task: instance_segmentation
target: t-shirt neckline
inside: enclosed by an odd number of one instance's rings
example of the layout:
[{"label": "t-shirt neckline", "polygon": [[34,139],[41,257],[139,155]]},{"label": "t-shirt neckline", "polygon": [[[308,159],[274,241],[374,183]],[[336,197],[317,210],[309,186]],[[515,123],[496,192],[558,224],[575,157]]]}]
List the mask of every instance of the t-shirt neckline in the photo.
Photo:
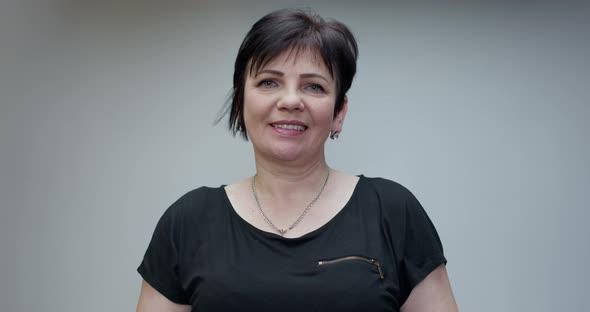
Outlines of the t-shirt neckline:
[{"label": "t-shirt neckline", "polygon": [[241,217],[235,210],[225,190],[225,185],[220,186],[219,189],[227,207],[230,211],[231,217],[236,219],[241,224],[242,224],[252,232],[256,234],[270,239],[288,242],[294,242],[302,240],[308,240],[319,235],[333,224],[348,210],[358,193],[361,183],[363,183],[365,176],[361,174],[358,174],[359,179],[356,184],[350,197],[344,206],[334,216],[321,226],[314,230],[297,237],[283,237],[276,233],[266,231],[256,227]]}]

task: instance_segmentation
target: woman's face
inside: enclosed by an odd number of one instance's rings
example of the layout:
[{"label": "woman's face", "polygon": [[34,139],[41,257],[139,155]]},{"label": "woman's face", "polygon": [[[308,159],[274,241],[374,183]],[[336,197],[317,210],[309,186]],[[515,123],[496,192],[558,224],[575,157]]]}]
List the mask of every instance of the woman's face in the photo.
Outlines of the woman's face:
[{"label": "woman's face", "polygon": [[324,155],[324,144],[331,130],[340,130],[346,113],[346,102],[336,118],[333,118],[336,93],[336,84],[322,60],[317,54],[307,51],[293,54],[288,51],[283,53],[256,73],[248,76],[245,83],[244,94],[244,119],[248,136],[251,140],[256,154],[272,159],[284,161],[292,161],[296,160],[311,161]]}]

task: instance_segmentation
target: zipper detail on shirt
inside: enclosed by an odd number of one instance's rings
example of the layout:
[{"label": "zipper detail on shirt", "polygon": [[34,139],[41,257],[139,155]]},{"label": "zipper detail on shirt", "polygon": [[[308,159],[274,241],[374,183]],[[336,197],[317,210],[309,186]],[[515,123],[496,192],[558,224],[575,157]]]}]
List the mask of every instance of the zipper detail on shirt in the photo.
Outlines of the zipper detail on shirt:
[{"label": "zipper detail on shirt", "polygon": [[359,256],[345,256],[347,257],[343,257],[329,260],[321,260],[317,262],[319,266],[332,264],[345,261],[358,260],[370,263],[376,266],[378,270],[380,278],[383,280],[384,279],[384,275],[383,273],[381,264],[377,260],[370,258]]}]

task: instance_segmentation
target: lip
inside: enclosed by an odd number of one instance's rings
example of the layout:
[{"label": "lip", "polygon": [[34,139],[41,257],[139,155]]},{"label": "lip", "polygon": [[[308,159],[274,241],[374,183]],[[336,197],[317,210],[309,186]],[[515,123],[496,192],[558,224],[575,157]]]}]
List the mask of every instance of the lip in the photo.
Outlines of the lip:
[{"label": "lip", "polygon": [[271,123],[271,125],[279,124],[286,125],[296,125],[303,126],[303,127],[307,128],[306,124],[300,121],[294,120],[279,120],[281,121],[276,121]]},{"label": "lip", "polygon": [[[281,120],[271,123],[270,125],[275,133],[279,134],[280,136],[287,137],[294,137],[302,135],[308,127],[302,122],[295,120]],[[278,124],[283,125],[296,125],[304,127],[303,131],[287,129],[280,128],[273,126]]]}]

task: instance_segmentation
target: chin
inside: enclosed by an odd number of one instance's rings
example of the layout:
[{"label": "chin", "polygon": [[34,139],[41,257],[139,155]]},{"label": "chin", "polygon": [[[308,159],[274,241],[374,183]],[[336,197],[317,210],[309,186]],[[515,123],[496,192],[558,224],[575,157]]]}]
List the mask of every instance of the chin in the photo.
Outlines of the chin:
[{"label": "chin", "polygon": [[302,148],[298,146],[297,147],[293,146],[287,146],[283,147],[275,146],[274,148],[269,151],[271,156],[276,159],[283,161],[293,161],[299,159],[304,153]]},{"label": "chin", "polygon": [[298,153],[273,153],[273,158],[283,161],[294,161],[300,158]]}]

